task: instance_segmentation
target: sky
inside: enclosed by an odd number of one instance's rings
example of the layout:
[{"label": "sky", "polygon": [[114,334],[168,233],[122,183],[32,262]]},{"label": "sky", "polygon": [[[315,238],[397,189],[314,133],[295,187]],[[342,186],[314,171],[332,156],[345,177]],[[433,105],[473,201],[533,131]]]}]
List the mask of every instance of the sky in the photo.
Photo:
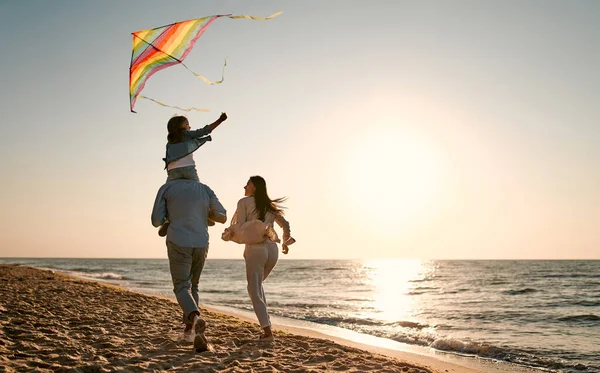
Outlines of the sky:
[{"label": "sky", "polygon": [[[142,94],[175,106],[208,108],[211,112],[187,114],[192,128],[200,128],[227,112],[229,119],[213,132],[213,141],[193,153],[201,181],[212,187],[231,217],[250,175],[264,176],[271,198],[287,197],[285,212],[296,240],[285,259],[408,258],[433,259],[600,259],[600,3],[596,1],[260,1],[112,1],[42,0],[14,1],[0,1],[1,88],[0,93],[0,176],[0,257],[166,258],[166,244],[149,221],[156,192],[166,179],[163,161],[168,119],[179,111],[139,99],[134,114],[129,111],[128,75],[133,32],[215,14],[283,15],[268,21],[219,18],[202,35],[184,62],[190,69],[213,80],[219,80],[224,59],[228,57],[224,83],[210,87],[178,65],[161,71],[149,79]],[[224,225],[211,226],[209,258],[242,258],[243,246],[220,240]]]}]

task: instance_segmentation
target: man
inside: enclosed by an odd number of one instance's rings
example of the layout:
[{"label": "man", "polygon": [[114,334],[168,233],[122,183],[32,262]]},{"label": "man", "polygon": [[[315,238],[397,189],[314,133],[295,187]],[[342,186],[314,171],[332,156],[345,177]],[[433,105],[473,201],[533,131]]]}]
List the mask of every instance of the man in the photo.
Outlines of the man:
[{"label": "man", "polygon": [[199,280],[207,255],[209,244],[209,239],[207,223],[209,216],[211,220],[221,223],[226,223],[226,211],[212,190],[207,186],[195,180],[177,179],[166,183],[158,191],[152,211],[151,220],[154,227],[160,227],[167,218],[167,210],[170,223],[166,235],[166,244],[168,252],[169,264],[176,298],[183,312],[183,321],[186,326],[184,332],[184,339],[194,342],[194,347],[197,352],[202,352],[208,350],[208,343],[204,335],[206,323],[200,316],[199,308],[198,287]]}]

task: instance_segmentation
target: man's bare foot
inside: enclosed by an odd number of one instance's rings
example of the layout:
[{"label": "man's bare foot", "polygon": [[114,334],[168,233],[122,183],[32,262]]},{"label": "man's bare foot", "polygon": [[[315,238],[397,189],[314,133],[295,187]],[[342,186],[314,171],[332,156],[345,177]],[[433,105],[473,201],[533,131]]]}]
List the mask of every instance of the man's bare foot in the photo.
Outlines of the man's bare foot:
[{"label": "man's bare foot", "polygon": [[196,315],[194,319],[193,326],[195,333],[194,344],[194,348],[197,353],[204,352],[208,350],[208,342],[204,334],[206,327],[206,322],[198,316]]}]

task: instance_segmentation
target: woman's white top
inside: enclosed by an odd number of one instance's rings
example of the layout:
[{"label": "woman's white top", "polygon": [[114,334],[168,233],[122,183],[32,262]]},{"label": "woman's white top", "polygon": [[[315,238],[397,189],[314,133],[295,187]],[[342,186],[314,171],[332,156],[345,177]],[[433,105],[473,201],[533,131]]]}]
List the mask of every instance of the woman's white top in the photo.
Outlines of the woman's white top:
[{"label": "woman's white top", "polygon": [[239,243],[247,243],[257,241],[257,236],[259,241],[265,236],[264,242],[280,242],[273,228],[275,222],[283,229],[283,242],[285,243],[290,237],[290,226],[287,220],[279,213],[267,212],[265,216],[264,222],[258,220],[258,213],[256,210],[255,200],[253,196],[241,198],[238,202],[236,211],[232,219],[230,228],[228,228],[222,237],[225,240],[230,240]]}]

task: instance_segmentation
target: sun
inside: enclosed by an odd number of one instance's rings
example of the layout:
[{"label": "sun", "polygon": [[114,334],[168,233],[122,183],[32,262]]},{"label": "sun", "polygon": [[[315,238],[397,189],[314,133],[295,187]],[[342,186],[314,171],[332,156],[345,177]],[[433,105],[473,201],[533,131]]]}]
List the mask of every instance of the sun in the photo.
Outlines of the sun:
[{"label": "sun", "polygon": [[400,131],[388,130],[364,136],[353,148],[347,158],[345,173],[349,205],[354,209],[354,213],[386,229],[402,227],[421,221],[429,215],[435,207],[437,190],[440,179],[440,164],[439,159],[431,145],[418,136]]}]

